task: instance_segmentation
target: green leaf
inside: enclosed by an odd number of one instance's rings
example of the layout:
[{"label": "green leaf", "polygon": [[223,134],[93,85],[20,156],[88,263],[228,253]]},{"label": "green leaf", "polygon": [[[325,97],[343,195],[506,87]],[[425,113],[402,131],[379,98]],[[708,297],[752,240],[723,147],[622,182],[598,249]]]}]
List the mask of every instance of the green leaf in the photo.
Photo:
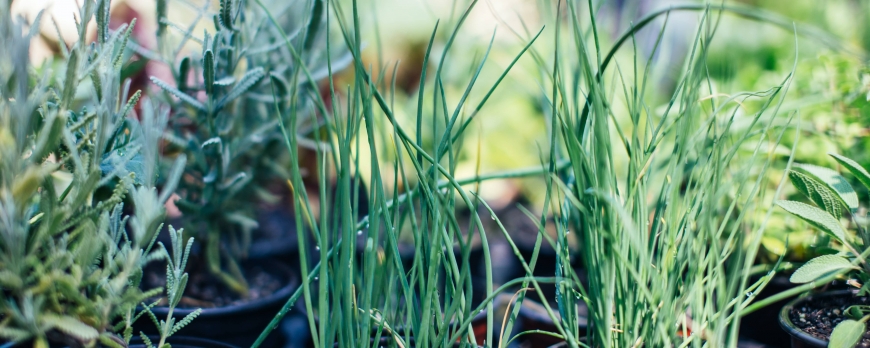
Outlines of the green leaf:
[{"label": "green leaf", "polygon": [[190,313],[178,322],[174,324],[171,330],[170,335],[174,334],[179,330],[187,325],[191,322],[201,313],[201,309],[196,309],[195,311]]},{"label": "green leaf", "polygon": [[850,348],[855,346],[861,338],[866,329],[866,325],[864,322],[852,320],[845,320],[837,325],[832,332],[828,347],[843,348]]},{"label": "green leaf", "polygon": [[50,153],[56,151],[61,138],[62,129],[67,122],[67,117],[61,113],[51,113],[46,119],[46,121],[39,133],[37,142],[34,148],[33,156],[38,159],[43,159]]},{"label": "green leaf", "polygon": [[166,91],[178,97],[181,101],[185,102],[194,107],[200,110],[204,111],[206,110],[204,105],[193,97],[183,92],[163,81],[157,78],[152,76],[151,81]]},{"label": "green leaf", "polygon": [[137,90],[128,100],[119,116],[123,118],[127,117],[129,113],[138,102],[141,97],[141,93],[142,94],[141,90]]},{"label": "green leaf", "polygon": [[826,233],[837,239],[842,243],[846,243],[845,236],[845,232],[837,219],[827,212],[818,208],[801,202],[780,200],[775,203],[790,213],[800,218]]},{"label": "green leaf", "polygon": [[828,275],[845,269],[855,268],[849,261],[842,257],[835,255],[824,255],[815,258],[806,263],[795,271],[789,280],[793,283],[807,283]]},{"label": "green leaf", "polygon": [[67,62],[66,72],[64,82],[64,90],[63,88],[61,107],[64,108],[68,108],[75,94],[75,91],[78,84],[78,77],[77,75],[79,55],[80,54],[78,50],[73,50],[71,53]]},{"label": "green leaf", "polygon": [[220,0],[220,21],[222,25],[228,29],[232,30],[233,28],[232,12],[233,0]]},{"label": "green leaf", "polygon": [[204,54],[203,61],[203,75],[206,94],[212,97],[214,93],[215,73],[215,68],[214,55],[211,50],[207,50]]},{"label": "green leaf", "polygon": [[140,336],[144,343],[146,347],[151,348],[153,347],[153,344],[147,336],[142,332],[140,332]]},{"label": "green leaf", "polygon": [[846,157],[839,155],[831,153],[829,155],[835,158],[838,162],[849,170],[852,174],[856,176],[861,183],[868,189],[870,189],[870,174],[864,168],[854,161]]},{"label": "green leaf", "polygon": [[221,107],[242,95],[259,82],[265,75],[263,68],[259,67],[247,72],[233,88],[228,94],[227,96],[222,99],[219,105]]},{"label": "green leaf", "polygon": [[28,331],[13,327],[0,326],[0,338],[10,341],[19,342],[24,341],[32,337],[32,334]]},{"label": "green leaf", "polygon": [[176,80],[178,82],[178,86],[179,90],[183,90],[183,89],[187,88],[187,80],[190,68],[190,57],[185,57],[181,59],[179,64],[178,69]]},{"label": "green leaf", "polygon": [[178,282],[173,284],[172,294],[172,298],[170,299],[171,303],[170,307],[176,307],[181,300],[183,296],[183,292],[186,287],[188,279],[188,273],[183,273]]},{"label": "green leaf", "polygon": [[789,171],[789,177],[794,187],[818,206],[836,218],[842,217],[842,207],[843,205],[837,197],[835,193],[819,180],[813,176],[799,172]]},{"label": "green leaf", "polygon": [[799,168],[820,181],[835,194],[835,197],[852,212],[856,212],[859,206],[858,196],[853,188],[844,177],[840,175],[837,171],[827,168],[811,165],[800,165]]},{"label": "green leaf", "polygon": [[117,53],[113,60],[113,65],[116,69],[120,69],[122,65],[122,61],[128,42],[136,23],[137,18],[133,18],[130,23],[125,32]]},{"label": "green leaf", "polygon": [[44,324],[52,328],[56,328],[60,331],[82,340],[92,340],[98,338],[99,332],[94,328],[82,322],[75,318],[68,316],[63,316],[52,314],[44,314],[41,318]]}]

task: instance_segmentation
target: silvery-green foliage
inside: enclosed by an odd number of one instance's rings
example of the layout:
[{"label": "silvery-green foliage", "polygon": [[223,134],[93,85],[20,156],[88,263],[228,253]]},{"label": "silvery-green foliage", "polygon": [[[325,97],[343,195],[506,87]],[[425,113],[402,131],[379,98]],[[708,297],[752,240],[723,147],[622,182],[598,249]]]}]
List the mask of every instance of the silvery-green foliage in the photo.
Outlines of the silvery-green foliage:
[{"label": "silvery-green foliage", "polygon": [[[0,2],[0,78],[0,241],[0,282],[4,291],[0,306],[0,340],[31,343],[34,347],[47,347],[49,340],[74,347],[102,345],[121,348],[126,341],[112,332],[129,331],[137,304],[160,293],[160,289],[144,291],[139,288],[144,263],[164,256],[161,252],[153,251],[154,237],[164,217],[163,207],[152,188],[140,184],[153,184],[154,161],[143,161],[143,154],[155,154],[157,142],[143,142],[142,126],[128,114],[141,95],[121,88],[120,65],[130,31],[123,27],[113,33],[108,30],[109,0],[86,0],[77,17],[83,19],[77,26],[79,37],[85,37],[87,21],[96,16],[98,37],[93,45],[81,40],[69,48],[62,49],[62,58],[35,69],[29,62],[29,42],[38,30],[38,23],[30,23],[30,30],[25,32],[24,20],[10,17],[8,1]],[[155,127],[153,111],[139,115],[149,127]],[[125,202],[133,205],[134,217],[125,215]]]},{"label": "silvery-green foliage", "polygon": [[195,319],[202,311],[198,309],[176,322],[176,318],[172,315],[173,311],[178,305],[181,300],[187,284],[188,274],[184,271],[190,254],[194,239],[190,238],[187,243],[183,245],[183,230],[176,230],[170,226],[169,231],[172,249],[171,254],[162,242],[158,242],[167,262],[166,283],[166,305],[169,309],[166,319],[159,319],[154,315],[149,306],[144,306],[144,311],[158,328],[160,335],[160,340],[155,346],[144,333],[139,333],[148,348],[156,347],[163,348],[171,347],[165,340]]},{"label": "silvery-green foliage", "polygon": [[[259,203],[273,202],[278,198],[263,188],[272,182],[285,183],[287,157],[283,147],[278,115],[274,111],[276,102],[283,110],[295,99],[294,119],[301,125],[299,137],[305,137],[317,123],[310,94],[320,93],[313,87],[315,81],[326,76],[326,51],[323,38],[327,35],[321,0],[266,1],[271,13],[264,12],[253,1],[221,0],[217,9],[201,8],[198,16],[213,25],[204,32],[175,32],[162,26],[158,34],[158,56],[173,69],[171,82],[152,75],[151,81],[162,89],[164,100],[172,105],[172,114],[165,137],[169,144],[166,149],[167,159],[181,153],[187,157],[182,171],[186,179],[181,181],[176,191],[181,198],[175,203],[183,215],[183,223],[187,230],[195,232],[204,245],[205,258],[209,268],[230,288],[242,295],[247,294],[247,284],[240,270],[239,259],[246,257],[253,231],[258,227],[256,212]],[[283,82],[300,84],[299,93],[278,101],[273,98],[266,74]],[[165,14],[167,6],[180,5],[166,0],[158,2],[157,11],[161,23],[168,23]],[[192,52],[183,50],[185,44],[194,39],[200,44],[201,50]],[[272,17],[291,35],[286,40],[272,24]],[[193,23],[181,23],[173,28],[188,28]],[[297,69],[299,62],[305,62],[305,69]],[[299,141],[310,145],[314,141]],[[334,70],[342,67],[334,63]],[[285,112],[285,121],[291,117]]]}]

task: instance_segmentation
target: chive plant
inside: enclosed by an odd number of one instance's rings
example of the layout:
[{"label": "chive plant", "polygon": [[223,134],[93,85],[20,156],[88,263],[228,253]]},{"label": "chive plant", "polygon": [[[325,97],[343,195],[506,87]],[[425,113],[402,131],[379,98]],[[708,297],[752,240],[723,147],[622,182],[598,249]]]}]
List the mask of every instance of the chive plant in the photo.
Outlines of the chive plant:
[{"label": "chive plant", "polygon": [[[354,79],[346,86],[330,85],[331,113],[324,107],[325,102],[319,95],[299,93],[300,86],[313,85],[316,79],[305,65],[298,64],[290,81],[270,78],[275,100],[289,99],[287,106],[275,103],[275,115],[287,121],[280,123],[292,159],[298,158],[297,120],[300,106],[313,102],[327,118],[318,131],[327,134],[328,150],[318,152],[320,189],[318,207],[313,207],[302,182],[303,176],[295,160],[290,169],[297,226],[300,245],[315,243],[318,263],[311,268],[311,257],[305,249],[299,249],[303,283],[261,337],[265,336],[301,296],[307,312],[315,347],[381,345],[381,337],[391,346],[409,347],[475,346],[478,341],[471,330],[469,319],[484,311],[488,330],[482,342],[492,342],[494,336],[491,298],[495,297],[485,232],[477,214],[472,212],[467,234],[463,234],[456,218],[457,209],[474,209],[479,202],[474,193],[463,187],[480,179],[460,182],[454,178],[457,163],[456,154],[464,132],[502,80],[535,40],[530,40],[492,85],[482,87],[485,95],[476,101],[470,97],[492,47],[492,42],[479,61],[473,62],[474,70],[459,101],[445,98],[444,67],[452,60],[451,47],[476,1],[451,22],[439,62],[434,71],[424,68],[418,93],[415,130],[407,130],[397,121],[392,96],[394,91],[381,88],[388,77],[382,76],[376,81],[363,61],[358,4],[355,0],[349,9],[335,1],[325,1],[326,21],[339,28],[343,40],[327,43],[327,51],[346,46],[353,56]],[[473,233],[480,235],[485,259],[485,289],[472,289],[469,260]],[[368,205],[370,214],[361,219],[354,194],[362,168],[370,170]],[[398,242],[402,238],[413,241],[416,252],[407,270],[400,259]],[[433,60],[432,47],[441,27],[440,22],[433,31],[422,66]],[[470,303],[474,290],[486,293],[488,299],[474,309]],[[398,178],[413,185],[402,193],[396,185],[384,181],[386,177]],[[299,46],[288,45],[297,60],[305,61]],[[432,131],[433,144],[423,143],[423,128]],[[329,190],[327,172],[336,172],[334,191]],[[542,170],[530,170],[518,175],[542,174]],[[315,219],[314,209],[325,212]],[[366,157],[371,163],[359,163]]]},{"label": "chive plant", "polygon": [[[792,77],[766,91],[735,93],[722,102],[702,97],[713,93],[704,61],[722,10],[703,5],[689,5],[655,13],[616,41],[616,47],[604,56],[591,3],[561,1],[552,15],[556,19],[552,63],[533,50],[547,82],[551,144],[544,167],[459,180],[454,177],[456,152],[463,133],[497,85],[492,86],[467,118],[461,113],[480,70],[474,73],[457,105],[445,98],[441,72],[453,41],[473,4],[455,20],[436,71],[428,71],[432,42],[427,49],[417,102],[416,132],[407,132],[396,119],[390,93],[379,86],[362,60],[358,7],[354,1],[349,13],[339,2],[326,2],[327,22],[336,21],[345,42],[327,44],[327,49],[345,44],[353,56],[354,80],[346,86],[330,85],[332,113],[318,95],[299,95],[298,87],[316,82],[310,70],[300,64],[289,83],[272,77],[273,99],[290,101],[288,105],[275,104],[275,114],[289,121],[280,123],[291,158],[296,158],[298,105],[312,102],[328,117],[321,130],[328,135],[328,151],[318,152],[321,184],[327,181],[326,167],[338,174],[335,193],[321,185],[318,212],[330,212],[316,219],[297,164],[290,167],[298,231],[299,244],[316,243],[317,264],[301,249],[303,284],[263,333],[256,346],[301,297],[308,315],[315,346],[372,346],[385,342],[395,347],[491,344],[494,338],[491,301],[497,293],[522,283],[517,302],[522,302],[529,288],[543,298],[540,282],[557,282],[557,307],[543,303],[559,329],[550,334],[564,339],[569,346],[622,347],[653,346],[735,346],[740,314],[771,276],[749,285],[750,272],[765,224],[743,220],[747,213],[764,208],[761,183],[772,158],[765,145],[779,143],[787,128],[772,126]],[[559,250],[559,263],[553,278],[531,278],[536,260],[520,260],[528,275],[493,290],[488,263],[486,289],[472,289],[468,261],[470,239],[463,239],[455,215],[457,207],[488,206],[462,187],[486,179],[544,174],[547,178],[547,195],[557,217],[557,238],[546,236],[542,217],[536,251],[544,241]],[[677,10],[702,11],[701,20],[682,78],[664,113],[655,113],[648,103],[646,83],[651,60],[634,57],[630,76],[618,68],[609,81],[604,74],[617,49],[656,17]],[[353,193],[360,168],[370,168],[369,215],[357,221],[358,212]],[[410,268],[405,270],[397,252],[401,231],[408,226],[416,251]],[[577,305],[582,301],[589,307],[591,327],[586,338],[579,335]],[[404,192],[387,191],[382,169],[413,185]],[[469,328],[477,311],[485,312],[488,333],[478,340]],[[579,256],[588,269],[588,287],[582,286],[569,261]],[[486,237],[477,214],[472,214],[470,230],[480,234],[485,258],[489,262]],[[437,143],[426,145],[421,139],[429,116]],[[469,304],[472,290],[486,292],[486,300],[474,309]],[[729,131],[735,123],[750,124],[742,135]],[[532,37],[498,82],[539,36]],[[766,19],[739,8],[727,9],[755,19]],[[569,233],[577,235],[579,248],[570,251]],[[298,46],[288,45],[296,60],[304,59]],[[396,154],[384,170],[385,149]],[[511,332],[517,309],[502,332]],[[736,105],[753,104],[752,112],[743,112]],[[620,102],[627,106],[624,113],[613,108]],[[360,164],[363,152],[371,163]],[[357,239],[364,246],[357,254]],[[501,232],[511,239],[499,221]],[[752,152],[738,151],[747,145]]]},{"label": "chive plant", "polygon": [[[777,144],[788,129],[771,125],[785,96],[791,76],[767,91],[734,93],[722,102],[702,97],[713,93],[704,60],[722,11],[712,6],[701,13],[699,26],[679,84],[662,114],[655,111],[648,103],[647,79],[653,57],[634,57],[627,66],[607,70],[620,43],[633,41],[637,26],[620,38],[612,51],[602,49],[592,3],[566,1],[555,8],[556,18],[567,18],[564,26],[557,25],[552,63],[542,67],[550,84],[548,99],[551,127],[550,186],[558,235],[554,239],[542,234],[558,251],[556,308],[549,308],[559,324],[555,335],[564,338],[569,346],[620,347],[659,346],[736,346],[740,312],[754,297],[753,291],[765,286],[768,277],[750,285],[748,279],[765,225],[743,219],[755,209],[764,209],[760,179],[769,168],[772,153],[765,153],[766,145]],[[590,327],[585,338],[579,335],[577,306],[582,300],[588,307]],[[569,260],[578,256],[586,267],[588,286],[582,285]],[[739,135],[729,130],[738,122],[751,125]],[[569,250],[569,235],[578,237],[578,250]],[[571,163],[562,171],[557,167],[559,155]],[[755,108],[745,112],[736,106],[749,102]],[[739,148],[746,146],[753,149],[748,155]]]}]

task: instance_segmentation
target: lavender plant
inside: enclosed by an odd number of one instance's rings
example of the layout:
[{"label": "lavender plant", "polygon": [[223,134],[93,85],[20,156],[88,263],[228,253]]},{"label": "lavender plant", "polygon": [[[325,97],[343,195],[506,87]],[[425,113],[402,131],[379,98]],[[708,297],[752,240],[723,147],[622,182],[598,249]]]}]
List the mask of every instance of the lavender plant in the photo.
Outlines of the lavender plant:
[{"label": "lavender plant", "polygon": [[[169,141],[164,153],[169,160],[178,154],[186,155],[187,160],[177,192],[180,197],[175,203],[182,213],[182,224],[197,235],[204,245],[203,254],[208,270],[241,297],[247,296],[248,285],[239,262],[247,256],[251,241],[258,227],[257,210],[260,203],[276,202],[279,198],[266,187],[275,182],[283,185],[289,175],[285,168],[287,161],[278,124],[287,121],[288,116],[275,117],[274,104],[285,105],[294,99],[307,100],[297,95],[285,95],[281,100],[274,100],[266,76],[282,81],[282,86],[288,85],[294,71],[303,65],[312,71],[314,80],[325,77],[326,51],[322,48],[323,26],[322,1],[295,2],[275,1],[267,3],[268,12],[260,10],[252,1],[221,0],[218,13],[211,18],[208,6],[195,9],[197,17],[188,28],[193,28],[200,19],[213,20],[214,28],[199,37],[190,30],[180,30],[181,37],[173,36],[172,29],[188,27],[170,22],[166,15],[168,0],[160,0],[157,7],[160,26],[157,33],[158,51],[145,54],[172,68],[172,81],[150,78],[164,91],[163,100],[172,106],[173,114],[165,139]],[[318,121],[314,117],[314,104],[299,106],[295,119],[299,124],[299,144],[310,148],[318,146],[315,138],[306,138]],[[317,92],[317,87],[306,84],[297,91],[301,96]],[[201,52],[191,55],[184,48],[191,42],[201,45]],[[281,37],[269,18],[277,20],[281,29],[293,34]],[[187,2],[179,1],[176,5],[189,6]]]},{"label": "lavender plant", "polygon": [[[156,143],[144,143],[157,117],[150,106],[141,116],[145,129],[129,113],[140,98],[140,92],[130,94],[129,83],[122,85],[119,76],[131,27],[125,26],[114,32],[108,30],[109,0],[86,1],[77,16],[79,41],[71,47],[59,46],[62,57],[59,65],[46,64],[38,69],[31,66],[28,58],[30,41],[38,31],[41,15],[36,18],[27,32],[23,19],[12,19],[6,0],[0,6],[0,42],[5,48],[0,55],[0,184],[0,281],[3,289],[0,304],[0,339],[16,343],[28,342],[35,347],[47,347],[52,342],[77,347],[107,346],[124,348],[131,339],[137,304],[160,293],[161,289],[141,290],[139,286],[144,264],[163,256],[152,247],[164,217],[163,203],[153,187],[155,162],[143,159],[156,151]],[[97,22],[97,40],[92,44],[85,43],[87,23],[93,19]],[[131,201],[134,215],[129,215],[124,207]]]}]

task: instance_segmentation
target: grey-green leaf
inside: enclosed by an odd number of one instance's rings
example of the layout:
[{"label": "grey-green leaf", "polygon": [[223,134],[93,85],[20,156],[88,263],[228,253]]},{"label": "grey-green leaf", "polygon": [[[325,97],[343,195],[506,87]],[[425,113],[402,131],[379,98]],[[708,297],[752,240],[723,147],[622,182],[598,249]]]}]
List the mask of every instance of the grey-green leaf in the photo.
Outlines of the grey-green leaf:
[{"label": "grey-green leaf", "polygon": [[818,206],[836,218],[842,216],[843,205],[835,193],[817,178],[801,172],[789,171],[789,177],[794,187]]},{"label": "grey-green leaf", "polygon": [[207,50],[204,55],[203,60],[203,75],[205,86],[205,91],[209,96],[213,96],[214,91],[215,75],[215,70],[214,55],[211,50]]},{"label": "grey-green leaf", "polygon": [[55,328],[62,332],[74,337],[84,340],[90,340],[95,339],[99,336],[99,332],[95,329],[79,320],[70,316],[61,316],[53,314],[44,314],[42,318],[43,323],[51,328]]},{"label": "grey-green leaf", "polygon": [[226,104],[239,97],[259,82],[265,75],[263,68],[259,67],[247,72],[220,103],[221,107]]},{"label": "grey-green leaf", "polygon": [[857,194],[853,188],[844,177],[840,175],[837,171],[827,168],[811,165],[800,165],[799,168],[819,180],[835,193],[837,198],[852,212],[857,211],[859,204]]},{"label": "grey-green leaf", "polygon": [[839,240],[840,242],[845,243],[845,232],[837,219],[825,211],[813,206],[801,202],[780,200],[775,203],[792,214],[807,222],[826,233]]},{"label": "grey-green leaf", "polygon": [[868,189],[870,189],[870,174],[864,168],[854,161],[846,157],[836,154],[831,153],[829,155],[835,158],[838,162],[849,170],[852,174],[856,176],[861,183]]},{"label": "grey-green leaf", "polygon": [[866,324],[862,322],[853,320],[845,320],[837,325],[832,332],[828,347],[843,348],[850,348],[855,346],[861,338],[866,329]]},{"label": "grey-green leaf", "polygon": [[845,269],[849,269],[855,267],[846,259],[836,255],[824,255],[815,258],[806,263],[795,271],[789,280],[793,283],[807,283],[816,280],[820,278]]},{"label": "grey-green leaf", "polygon": [[174,95],[183,101],[196,108],[200,110],[205,111],[205,106],[200,102],[191,96],[183,92],[163,81],[157,78],[152,76],[151,78],[152,82],[159,86],[166,91]]}]

